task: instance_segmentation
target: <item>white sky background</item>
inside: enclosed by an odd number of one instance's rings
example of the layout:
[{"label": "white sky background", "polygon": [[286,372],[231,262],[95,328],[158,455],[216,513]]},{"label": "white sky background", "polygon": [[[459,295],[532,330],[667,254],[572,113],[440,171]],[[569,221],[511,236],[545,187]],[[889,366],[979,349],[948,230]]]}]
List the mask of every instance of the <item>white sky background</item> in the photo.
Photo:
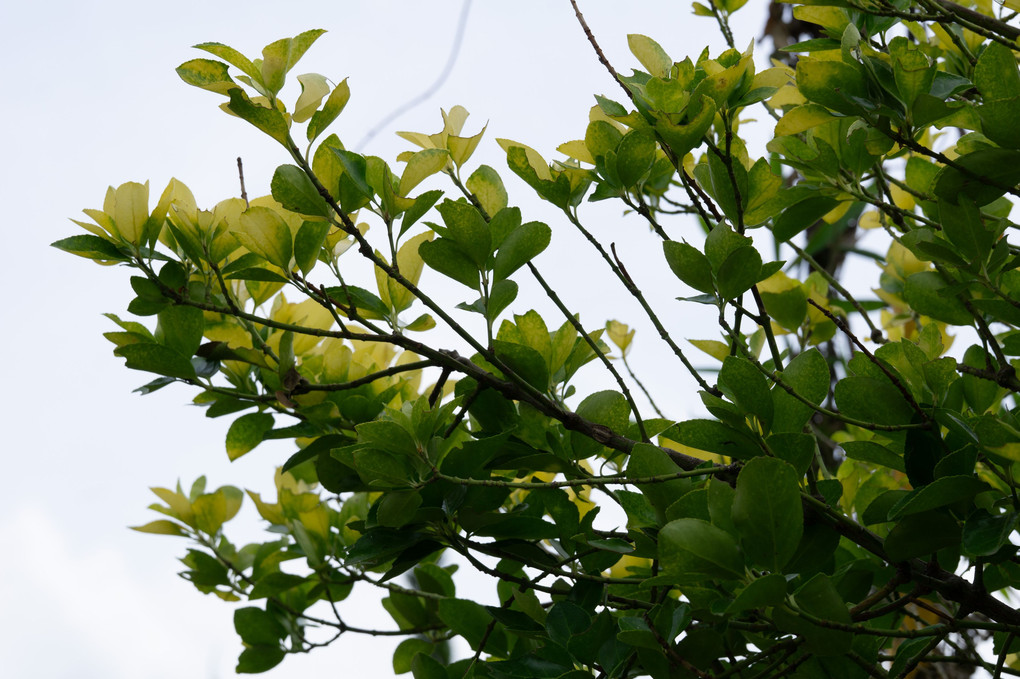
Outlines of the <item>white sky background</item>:
[{"label": "white sky background", "polygon": [[[291,74],[317,71],[336,81],[350,76],[351,102],[332,129],[351,147],[381,118],[436,79],[447,59],[462,2],[262,2],[3,2],[0,20],[9,56],[1,121],[5,140],[0,182],[4,221],[5,332],[0,337],[7,377],[2,396],[4,501],[0,507],[0,667],[6,677],[131,679],[231,676],[241,645],[232,628],[232,608],[175,577],[185,541],[126,530],[156,517],[144,508],[155,499],[146,489],[208,474],[211,488],[228,483],[272,494],[271,471],[293,451],[265,445],[230,466],[222,445],[231,417],[211,421],[187,405],[195,391],[176,385],[144,398],[130,392],[153,376],[125,369],[101,333],[115,328],[100,313],[122,313],[132,296],[124,269],[106,269],[47,247],[53,241],[83,232],[68,220],[86,207],[101,207],[106,186],[149,179],[152,204],[172,175],[189,184],[202,208],[238,193],[235,158],[243,155],[249,196],[266,194],[274,166],[288,161],[281,147],[250,126],[217,110],[220,96],[184,85],[173,71],[180,62],[206,55],[189,47],[203,41],[222,41],[253,57],[269,42],[317,27],[328,29]],[[363,150],[390,161],[410,145],[391,134],[399,128],[432,133],[442,127],[438,108],[462,104],[472,113],[465,130],[472,134],[489,120],[488,133],[470,167],[484,161],[498,169],[526,220],[539,219],[553,226],[554,247],[537,261],[591,330],[613,317],[640,327],[631,360],[661,404],[677,419],[694,411],[693,383],[675,360],[662,365],[663,348],[602,262],[580,246],[572,228],[510,173],[494,138],[507,137],[529,144],[552,160],[557,144],[583,136],[594,93],[621,100],[622,93],[597,61],[565,0],[516,0],[512,2],[474,1],[459,59],[446,84],[430,100],[402,117]],[[708,41],[715,55],[724,46],[712,20],[692,16],[688,1],[587,2],[581,8],[611,61],[624,73],[637,64],[626,49],[626,33],[644,33],[658,40],[674,59],[695,58]],[[680,339],[715,337],[710,317],[701,324],[671,298],[687,293],[662,264],[658,242],[640,221],[604,204],[582,208],[582,217],[604,242],[616,241],[622,259]],[[267,676],[390,676],[392,641],[350,636],[309,656],[288,658]],[[745,47],[764,25],[765,0],[753,0],[734,18],[738,48]],[[348,605],[349,623],[391,629],[394,623],[368,599]],[[521,314],[533,305],[560,324],[557,311],[524,285],[513,310]],[[667,227],[673,235],[696,237],[693,222]],[[445,286],[449,307],[465,298],[460,289]],[[242,527],[258,527],[248,502]],[[426,290],[442,278],[427,272]],[[698,364],[709,363],[692,348]]]}]

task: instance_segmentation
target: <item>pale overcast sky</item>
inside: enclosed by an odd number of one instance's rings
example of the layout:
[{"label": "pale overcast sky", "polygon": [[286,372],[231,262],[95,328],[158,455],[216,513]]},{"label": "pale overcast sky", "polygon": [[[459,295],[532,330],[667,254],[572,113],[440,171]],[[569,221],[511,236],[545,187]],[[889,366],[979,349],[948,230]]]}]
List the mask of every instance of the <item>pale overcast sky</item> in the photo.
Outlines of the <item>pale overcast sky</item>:
[{"label": "pale overcast sky", "polygon": [[[173,71],[181,62],[205,55],[189,47],[205,40],[224,42],[251,56],[276,39],[317,27],[328,29],[292,74],[314,71],[336,80],[349,76],[353,99],[332,129],[352,146],[381,118],[431,83],[446,63],[462,0],[405,2],[295,1],[58,2],[4,2],[0,14],[8,54],[1,117],[5,144],[0,179],[7,256],[1,268],[6,301],[0,345],[8,376],[2,393],[4,500],[0,507],[0,666],[5,677],[134,679],[231,676],[241,645],[232,628],[230,606],[198,593],[175,575],[185,542],[126,530],[151,520],[149,486],[166,486],[207,474],[212,487],[228,483],[271,493],[272,469],[290,454],[289,448],[264,446],[230,466],[222,446],[229,418],[210,420],[186,405],[195,392],[175,385],[145,398],[130,392],[152,376],[125,369],[101,333],[114,329],[102,312],[122,314],[131,296],[127,270],[105,269],[48,247],[52,241],[82,232],[68,220],[85,208],[101,206],[107,185],[150,180],[153,203],[172,175],[189,184],[202,208],[238,193],[235,158],[243,155],[250,196],[266,193],[273,168],[286,160],[279,146],[246,124],[217,110],[219,96],[184,85]],[[392,134],[395,130],[438,131],[439,108],[462,104],[472,113],[467,130],[490,126],[475,160],[499,168],[526,219],[547,220],[553,228],[555,249],[538,260],[545,269],[561,268],[557,281],[583,283],[564,295],[591,329],[614,317],[635,324],[638,319],[612,309],[621,292],[602,268],[569,269],[572,230],[507,171],[495,137],[524,141],[552,159],[559,143],[583,137],[593,93],[621,97],[583,36],[567,0],[474,1],[460,55],[445,85],[424,104],[405,114],[364,149],[390,161],[409,145]],[[644,33],[658,40],[674,59],[697,55],[709,43],[715,55],[724,47],[712,20],[694,17],[686,0],[619,2],[585,0],[580,5],[610,59],[625,73],[637,63],[626,50],[627,33]],[[305,657],[289,657],[268,677],[390,676],[392,643],[352,636]],[[640,257],[661,255],[642,222],[597,207],[585,208],[598,235],[616,242],[631,273],[644,277]],[[656,368],[657,339],[641,325],[633,360],[661,401],[674,403],[674,416],[681,417],[693,391],[685,375]],[[680,337],[713,337],[715,328],[678,315],[676,280],[656,296]],[[765,0],[752,0],[735,21],[738,47],[745,48],[764,24]],[[348,601],[352,624],[394,626],[373,600]],[[240,525],[251,534],[259,525],[249,504]],[[513,310],[525,311],[524,292]]]}]

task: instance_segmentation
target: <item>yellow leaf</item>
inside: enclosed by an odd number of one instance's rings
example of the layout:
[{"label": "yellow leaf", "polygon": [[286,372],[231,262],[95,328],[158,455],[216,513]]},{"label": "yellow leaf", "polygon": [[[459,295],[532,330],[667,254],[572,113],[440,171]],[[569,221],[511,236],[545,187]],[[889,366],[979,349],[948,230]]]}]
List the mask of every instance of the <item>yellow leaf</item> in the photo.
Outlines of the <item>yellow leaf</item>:
[{"label": "yellow leaf", "polygon": [[635,571],[642,574],[651,567],[651,560],[647,558],[634,556],[629,554],[621,555],[620,559],[610,570],[610,577],[617,578],[624,578],[635,577]]},{"label": "yellow leaf", "polygon": [[557,150],[567,156],[582,162],[594,165],[594,160],[584,141],[582,140],[573,140],[564,143],[557,147]]},{"label": "yellow leaf", "polygon": [[145,225],[149,217],[148,204],[148,183],[127,182],[116,189],[113,216],[119,233],[126,241],[138,245],[144,234]]},{"label": "yellow leaf", "polygon": [[478,134],[469,137],[465,137],[454,135],[449,135],[446,142],[446,147],[450,151],[453,162],[459,167],[461,166],[470,158],[484,134],[487,128],[487,123]]},{"label": "yellow leaf", "polygon": [[590,108],[589,113],[589,122],[601,121],[606,122],[612,125],[621,132],[624,133],[629,129],[626,126],[605,114],[605,113],[598,104]]},{"label": "yellow leaf", "polygon": [[186,496],[168,489],[159,487],[154,487],[149,489],[165,503],[176,517],[188,525],[194,527],[194,514],[191,503]]},{"label": "yellow leaf", "polygon": [[192,504],[195,515],[195,522],[198,529],[208,534],[215,534],[226,520],[227,508],[226,499],[223,493],[201,494]]},{"label": "yellow leaf", "polygon": [[539,179],[548,181],[552,181],[552,176],[548,165],[542,156],[534,149],[524,144],[507,139],[496,139],[497,142],[506,153],[511,148],[518,147],[525,150],[527,159],[529,164],[536,173]]},{"label": "yellow leaf", "polygon": [[893,201],[896,206],[908,211],[912,211],[915,206],[914,196],[899,186],[891,184],[889,188]]},{"label": "yellow leaf", "polygon": [[630,328],[625,324],[615,320],[611,320],[606,323],[606,330],[610,339],[620,350],[623,355],[626,355],[627,351],[636,331]]},{"label": "yellow leaf", "polygon": [[398,191],[400,195],[406,197],[421,181],[445,168],[450,159],[450,152],[444,149],[425,149],[416,153],[409,159],[401,177]]},{"label": "yellow leaf", "polygon": [[318,73],[310,73],[297,76],[302,88],[302,92],[297,101],[292,116],[294,122],[302,123],[311,118],[321,104],[323,98],[330,93],[330,88],[326,78]]},{"label": "yellow leaf", "polygon": [[[302,302],[295,304],[285,302],[270,315],[272,319],[279,322],[299,325],[308,328],[319,330],[327,330],[331,328],[334,322],[332,314],[314,299],[307,299]],[[295,355],[300,356],[311,351],[323,338],[314,335],[300,334],[295,334],[293,347]],[[278,350],[283,333],[277,332],[271,336],[267,342],[274,350]]]},{"label": "yellow leaf", "polygon": [[659,44],[649,37],[638,34],[631,34],[627,36],[629,49],[651,76],[662,78],[668,78],[673,63],[671,59]]},{"label": "yellow leaf", "polygon": [[[422,378],[421,370],[403,374],[406,383],[413,391],[417,392]],[[421,360],[421,356],[411,351],[404,351],[396,358],[395,365],[404,365]],[[456,384],[450,379],[444,387],[443,397],[449,395]]]},{"label": "yellow leaf", "polygon": [[83,212],[95,221],[101,228],[97,228],[85,223],[76,220],[72,220],[77,224],[88,230],[96,235],[103,237],[106,233],[117,238],[118,234],[116,226],[111,215],[104,211],[93,209],[84,209]]},{"label": "yellow leaf", "polygon": [[130,529],[141,532],[154,534],[158,534],[180,536],[184,536],[186,532],[177,524],[168,520],[157,520],[141,526],[134,526]]},{"label": "yellow leaf", "polygon": [[878,211],[874,210],[870,210],[863,213],[858,220],[858,226],[863,229],[868,230],[882,227],[881,217]]},{"label": "yellow leaf", "polygon": [[890,245],[886,258],[887,265],[884,268],[886,273],[902,280],[915,273],[928,270],[930,265],[916,258],[907,248],[903,246],[897,241],[893,241]]},{"label": "yellow leaf", "polygon": [[784,292],[801,286],[800,282],[790,277],[782,271],[777,271],[763,281],[758,283],[758,289],[760,293],[770,293],[779,294]]},{"label": "yellow leaf", "polygon": [[789,110],[776,124],[774,132],[776,137],[797,134],[837,119],[826,108],[818,104],[811,103],[798,106]]},{"label": "yellow leaf", "polygon": [[323,540],[327,540],[330,529],[330,519],[329,514],[325,507],[321,504],[309,511],[300,513],[298,516],[300,521],[304,526],[308,530]]},{"label": "yellow leaf", "polygon": [[730,350],[729,346],[722,342],[717,340],[688,340],[691,344],[719,361],[724,361],[726,357],[730,355]]},{"label": "yellow leaf", "polygon": [[833,224],[844,216],[851,206],[853,204],[849,201],[843,201],[829,212],[822,216],[822,220],[827,224]]},{"label": "yellow leaf", "polygon": [[666,448],[694,457],[705,460],[726,464],[727,460],[721,455],[698,449],[685,445],[662,436],[659,436],[659,446]]},{"label": "yellow leaf", "polygon": [[275,504],[263,502],[259,494],[251,491],[247,491],[249,496],[253,501],[260,516],[267,521],[274,525],[286,525],[286,520],[279,504]]},{"label": "yellow leaf", "polygon": [[794,73],[790,67],[784,65],[769,68],[757,73],[752,80],[751,90],[762,87],[774,87],[779,88],[791,83],[793,79]]},{"label": "yellow leaf", "polygon": [[424,149],[438,148],[430,136],[422,133],[403,131],[399,131],[397,135]]},{"label": "yellow leaf", "polygon": [[456,105],[447,112],[441,109],[441,113],[444,121],[444,126],[443,133],[446,135],[460,135],[469,113],[463,106]]},{"label": "yellow leaf", "polygon": [[769,101],[770,105],[774,108],[784,108],[790,106],[805,104],[807,100],[803,96],[795,85],[784,85],[774,94]]},{"label": "yellow leaf", "polygon": [[266,207],[252,206],[241,215],[239,221],[240,228],[231,231],[247,249],[260,255],[270,262],[285,270],[290,270],[292,256],[292,235],[285,221],[276,211]]}]

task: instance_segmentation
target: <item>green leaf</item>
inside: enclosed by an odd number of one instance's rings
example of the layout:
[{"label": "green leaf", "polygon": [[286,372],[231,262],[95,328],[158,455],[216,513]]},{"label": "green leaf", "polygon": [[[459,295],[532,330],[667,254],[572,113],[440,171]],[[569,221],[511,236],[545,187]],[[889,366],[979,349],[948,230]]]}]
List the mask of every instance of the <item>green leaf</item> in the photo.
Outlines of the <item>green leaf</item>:
[{"label": "green leaf", "polygon": [[155,332],[155,339],[161,344],[175,351],[183,356],[189,357],[194,355],[198,349],[202,341],[205,324],[203,311],[195,307],[176,305],[166,308],[158,313],[158,322]]},{"label": "green leaf", "polygon": [[710,230],[705,242],[704,251],[714,272],[718,273],[724,263],[731,254],[742,247],[752,247],[751,239],[735,232],[728,223],[722,222]]},{"label": "green leaf", "polygon": [[551,239],[551,230],[546,224],[539,222],[529,222],[510,232],[502,242],[494,260],[493,277],[495,281],[504,279],[545,250]]},{"label": "green leaf", "polygon": [[260,673],[268,671],[280,663],[287,654],[280,646],[256,645],[243,650],[239,657],[238,663],[235,669],[236,673]]},{"label": "green leaf", "polygon": [[[817,349],[812,348],[796,356],[786,367],[782,374],[782,380],[798,394],[818,406],[828,395],[830,380],[829,364]],[[778,385],[772,389],[775,413],[772,428],[772,432],[800,432],[814,412],[812,408],[796,399]]]},{"label": "green leaf", "polygon": [[760,278],[762,263],[761,256],[754,247],[739,247],[729,255],[719,268],[716,274],[716,279],[720,297],[727,300],[736,298],[751,288]]},{"label": "green leaf", "polygon": [[680,280],[698,291],[709,294],[715,293],[711,266],[707,257],[694,247],[685,242],[671,241],[663,241],[663,248],[666,260],[671,269]]},{"label": "green leaf", "polygon": [[292,254],[292,237],[290,229],[281,216],[275,211],[266,207],[252,206],[240,215],[240,229],[231,231],[248,250],[260,255],[285,271],[289,271]]},{"label": "green leaf", "polygon": [[989,42],[981,54],[974,67],[974,84],[979,90],[985,100],[999,100],[1020,97],[1020,72],[1012,51],[1007,47],[996,42]]},{"label": "green leaf", "polygon": [[846,114],[852,115],[861,111],[861,105],[852,99],[856,98],[865,100],[869,98],[868,89],[860,69],[838,61],[819,60],[808,57],[803,57],[798,60],[796,71],[796,81],[798,89],[808,99],[836,111]]},{"label": "green leaf", "polygon": [[485,317],[491,321],[495,321],[499,314],[504,310],[516,299],[518,292],[518,286],[513,280],[501,280],[493,283],[489,296],[488,305],[485,311]]},{"label": "green leaf", "polygon": [[970,556],[990,556],[996,553],[1009,541],[1009,537],[1016,526],[1017,518],[1015,512],[1009,512],[1002,514],[990,514],[984,510],[979,509],[968,517],[963,529],[962,538],[962,546],[964,553]]},{"label": "green leaf", "polygon": [[498,173],[491,167],[487,165],[481,165],[470,175],[466,183],[466,187],[478,200],[489,217],[493,217],[508,205],[508,194]]},{"label": "green leaf", "polygon": [[324,106],[319,110],[313,113],[306,130],[306,138],[312,143],[342,112],[350,98],[350,89],[345,78],[331,92]]},{"label": "green leaf", "polygon": [[684,518],[672,521],[662,528],[659,534],[658,556],[663,573],[685,581],[698,581],[708,579],[735,579],[744,576],[744,561],[735,538],[721,529],[701,519]]},{"label": "green leaf", "polygon": [[419,254],[429,267],[465,285],[478,292],[480,284],[479,270],[475,263],[461,248],[458,244],[447,238],[440,238],[435,240],[423,242],[419,247]]},{"label": "green leaf", "polygon": [[410,157],[401,176],[398,191],[399,195],[406,197],[421,181],[445,168],[450,159],[449,151],[445,149],[432,148],[419,151]]},{"label": "green leaf", "polygon": [[902,499],[889,511],[888,519],[893,520],[949,505],[970,498],[988,489],[987,485],[974,476],[965,476],[961,475],[940,478],[920,488],[916,489]]},{"label": "green leaf", "polygon": [[839,381],[834,388],[834,398],[837,406],[844,415],[857,419],[878,424],[888,425],[907,424],[911,422],[914,412],[897,388],[887,381],[863,376],[849,376]]},{"label": "green leaf", "polygon": [[[807,643],[806,649],[818,656],[833,656],[842,655],[849,651],[854,636],[848,632],[819,626],[797,615],[784,606],[775,608],[773,615],[777,627],[790,631],[802,636]],[[829,576],[819,572],[795,592],[793,598],[798,609],[816,618],[849,626],[852,621],[846,605]]]},{"label": "green leaf", "polygon": [[834,199],[827,196],[813,196],[796,202],[785,209],[775,220],[772,228],[775,238],[781,242],[787,241],[802,232],[832,210],[839,203]]},{"label": "green leaf", "polygon": [[673,64],[672,60],[659,44],[647,36],[636,34],[629,34],[627,38],[629,49],[651,75],[660,78],[668,78]]},{"label": "green leaf", "polygon": [[289,129],[284,115],[277,109],[263,107],[252,102],[240,88],[229,89],[230,102],[226,105],[229,111],[253,125],[286,147],[289,139]]},{"label": "green leaf", "polygon": [[824,106],[809,103],[797,106],[787,111],[777,123],[774,130],[774,135],[778,137],[798,134],[832,121],[837,118]]},{"label": "green leaf", "polygon": [[294,241],[294,255],[295,263],[306,277],[317,261],[331,227],[329,222],[323,221],[305,221],[296,233]]},{"label": "green leaf", "polygon": [[208,42],[194,45],[194,48],[203,50],[223,59],[240,70],[245,74],[257,82],[261,84],[261,75],[249,59],[235,49],[221,43],[213,42]]},{"label": "green leaf", "polygon": [[794,467],[782,460],[765,457],[756,457],[745,464],[738,477],[732,513],[733,522],[740,534],[741,544],[750,563],[774,572],[780,572],[797,550],[803,533],[803,511],[800,498],[799,476]]},{"label": "green leaf", "polygon": [[348,188],[352,192],[369,199],[375,194],[367,180],[367,162],[365,157],[356,153],[332,146],[328,149],[339,159],[344,169],[344,173],[341,177],[341,191],[343,195],[345,178],[349,183]]},{"label": "green leaf", "polygon": [[929,63],[928,59],[918,46],[910,42],[904,36],[899,36],[890,41],[889,49],[892,59],[893,73],[900,100],[910,109],[920,95],[928,93],[934,80],[937,67]]},{"label": "green leaf", "polygon": [[961,194],[967,196],[977,207],[982,207],[1003,196],[1006,191],[1001,186],[1011,187],[1020,183],[1020,151],[1011,149],[989,148],[981,148],[955,159],[954,166],[945,166],[936,174],[930,190],[939,198],[959,203]]},{"label": "green leaf", "polygon": [[585,136],[585,145],[593,159],[598,163],[599,159],[604,157],[610,152],[615,152],[618,147],[623,135],[615,125],[605,120],[593,120],[587,125]]},{"label": "green leaf", "polygon": [[240,417],[231,424],[226,437],[226,449],[230,460],[232,461],[252,450],[264,440],[266,434],[273,428],[274,422],[273,416],[267,413],[250,413]]},{"label": "green leaf", "polygon": [[401,220],[400,233],[401,236],[416,222],[429,211],[443,194],[442,190],[433,190],[421,194],[415,198],[414,202],[404,213]]},{"label": "green leaf", "polygon": [[99,261],[125,261],[130,258],[123,254],[113,242],[103,237],[87,234],[82,234],[55,241],[51,246],[79,256]]},{"label": "green leaf", "polygon": [[414,491],[393,491],[383,495],[378,504],[377,519],[380,525],[392,528],[401,528],[414,518],[414,513],[422,503],[421,493]]},{"label": "green leaf", "polygon": [[194,59],[180,65],[176,70],[181,79],[187,84],[225,95],[233,88],[238,86],[228,75],[228,66],[219,61],[204,59]]},{"label": "green leaf", "polygon": [[773,172],[768,162],[763,158],[759,158],[748,173],[747,184],[743,198],[745,205],[743,216],[744,222],[747,227],[752,227],[763,223],[777,214],[784,204],[784,198],[780,192],[783,182],[782,177]]},{"label": "green leaf", "polygon": [[901,472],[905,472],[904,462],[902,457],[888,448],[873,441],[849,441],[840,443],[848,458],[862,461],[886,467]]},{"label": "green leaf", "polygon": [[786,579],[780,573],[773,573],[755,579],[738,593],[725,611],[729,614],[734,614],[743,611],[778,606],[784,601],[786,594]]},{"label": "green leaf", "polygon": [[[630,406],[625,396],[620,392],[613,390],[603,390],[591,394],[584,398],[578,406],[576,411],[579,416],[596,424],[605,426],[616,433],[624,432],[629,424]],[[577,450],[579,435],[575,434],[573,438],[575,451]]]},{"label": "green leaf", "polygon": [[435,649],[433,644],[423,639],[415,638],[409,638],[402,641],[395,650],[393,656],[393,668],[394,674],[403,674],[412,671],[412,664],[416,655],[421,654],[428,655]]},{"label": "green leaf", "polygon": [[661,434],[668,438],[695,449],[739,459],[749,459],[763,453],[749,434],[715,420],[695,419],[678,423],[675,427]]},{"label": "green leaf", "polygon": [[445,666],[437,660],[426,654],[420,653],[413,657],[411,665],[411,669],[414,679],[451,679]]},{"label": "green leaf", "polygon": [[[701,184],[707,187],[727,218],[734,224],[739,223],[738,208],[742,208],[737,199],[738,195],[745,201],[747,194],[747,172],[739,160],[731,158],[729,166],[716,153],[709,153],[707,164],[697,166],[695,170],[695,176],[699,178]],[[705,176],[707,168],[707,181],[701,178]]]},{"label": "green leaf", "polygon": [[699,94],[692,97],[692,102],[688,107],[687,124],[676,124],[667,118],[659,118],[655,124],[655,130],[666,143],[677,158],[682,158],[688,153],[702,144],[705,135],[711,127],[716,118],[717,106],[713,99],[703,94]]},{"label": "green leaf", "polygon": [[958,522],[947,513],[935,510],[911,515],[900,520],[891,530],[885,540],[885,550],[891,562],[897,562],[926,557],[944,548],[958,546],[961,539],[961,528]]},{"label": "green leaf", "polygon": [[533,348],[511,342],[495,340],[493,346],[496,355],[503,363],[528,384],[543,392],[549,388],[549,374],[545,358]]},{"label": "green leaf", "polygon": [[[681,468],[659,447],[643,443],[637,443],[629,455],[626,471],[628,477],[632,478],[656,476],[680,472]],[[651,504],[662,513],[690,489],[691,481],[687,479],[678,479],[661,483],[641,484],[638,488]]]},{"label": "green leaf", "polygon": [[951,286],[936,271],[922,271],[908,276],[904,284],[903,296],[912,309],[921,315],[928,316],[937,320],[956,325],[968,325],[974,322],[974,318],[961,301],[952,292],[942,292]]},{"label": "green leaf", "polygon": [[315,187],[311,180],[302,169],[296,166],[284,164],[278,167],[275,172],[271,184],[271,191],[274,199],[286,209],[299,214],[324,218],[330,217],[332,210]]},{"label": "green leaf", "polygon": [[244,643],[251,645],[278,645],[280,640],[286,635],[286,631],[273,615],[264,610],[253,607],[246,607],[234,610],[234,627]]},{"label": "green leaf", "polygon": [[817,441],[812,434],[789,432],[783,432],[770,435],[766,440],[767,445],[777,457],[792,465],[799,475],[805,473],[815,459],[817,447]]},{"label": "green leaf", "polygon": [[492,621],[492,617],[481,605],[469,600],[449,598],[439,600],[438,617],[456,634],[462,636],[473,649],[477,650],[484,643],[489,652],[498,654],[498,648],[503,637],[502,633],[486,635],[486,631]]},{"label": "green leaf", "polygon": [[196,379],[196,373],[189,358],[171,348],[156,344],[139,342],[119,347],[114,350],[114,355],[124,358],[128,368],[156,373],[161,375],[183,379]]},{"label": "green leaf", "polygon": [[761,424],[763,431],[768,433],[773,419],[773,402],[766,378],[748,359],[735,356],[726,356],[719,377],[719,388],[745,412],[755,416]]},{"label": "green leaf", "polygon": [[491,252],[491,236],[485,220],[476,208],[468,203],[456,201],[446,200],[437,207],[447,228],[447,233],[443,235],[454,241],[471,260],[479,270],[485,268]]},{"label": "green leaf", "polygon": [[616,165],[617,173],[624,188],[631,189],[647,174],[655,160],[657,147],[653,136],[646,130],[631,130],[623,138],[618,147]]},{"label": "green leaf", "polygon": [[507,163],[511,170],[533,188],[540,197],[561,209],[567,209],[570,204],[571,195],[570,182],[565,174],[559,174],[553,177],[548,167],[537,153],[530,149],[504,139],[507,143]]},{"label": "green leaf", "polygon": [[945,236],[956,246],[961,254],[970,261],[984,262],[990,254],[996,238],[994,233],[985,228],[979,211],[970,199],[963,195],[959,205],[946,200],[939,201],[940,222]]},{"label": "green leaf", "polygon": [[289,279],[271,270],[259,267],[250,267],[234,271],[224,276],[226,280],[244,280],[275,283],[287,283]]},{"label": "green leaf", "polygon": [[791,331],[797,331],[803,323],[807,314],[807,294],[802,285],[795,285],[779,292],[768,292],[759,288],[760,294],[766,311],[772,319],[782,327]]}]

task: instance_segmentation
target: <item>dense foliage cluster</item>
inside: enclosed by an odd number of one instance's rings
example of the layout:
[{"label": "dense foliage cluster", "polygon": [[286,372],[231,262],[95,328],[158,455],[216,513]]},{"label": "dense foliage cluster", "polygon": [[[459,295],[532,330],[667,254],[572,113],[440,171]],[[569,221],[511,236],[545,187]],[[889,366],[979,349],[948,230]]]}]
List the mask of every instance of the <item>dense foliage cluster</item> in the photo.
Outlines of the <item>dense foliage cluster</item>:
[{"label": "dense foliage cluster", "polygon": [[[1020,48],[1010,12],[985,0],[966,7],[943,0],[816,0],[772,11],[794,40],[765,70],[733,46],[728,20],[743,0],[715,0],[694,10],[717,21],[732,49],[676,60],[645,35],[628,37],[640,68],[622,76],[606,61],[578,11],[579,23],[620,90],[597,98],[582,139],[562,144],[553,163],[525,144],[500,139],[508,167],[588,240],[593,266],[615,276],[634,304],[597,319],[577,317],[540,271],[552,231],[513,206],[498,170],[470,163],[483,132],[464,133],[467,111],[454,106],[437,134],[401,133],[414,147],[390,163],[350,151],[328,128],[350,99],[346,82],[304,73],[296,102],[279,98],[288,74],[322,30],[274,42],[254,60],[219,42],[197,45],[209,55],[178,67],[182,80],[218,95],[224,110],[261,130],[290,156],[273,175],[271,197],[233,197],[200,209],[186,185],[172,180],[152,209],[144,183],[113,187],[79,234],[54,244],[71,253],[133,269],[131,313],[151,323],[109,317],[120,329],[107,334],[128,367],[157,374],[143,394],[176,382],[193,386],[209,417],[232,417],[225,446],[232,460],[270,439],[291,439],[294,453],[276,472],[276,498],[247,493],[269,528],[264,543],[234,545],[226,532],[245,495],[235,487],[155,489],[163,517],[138,530],[188,538],[184,575],[198,590],[238,603],[234,622],[243,644],[237,671],[255,673],[347,633],[396,634],[394,670],[419,679],[545,677],[866,677],[1020,675],[1020,613],[1008,603],[1020,581],[1016,544],[1020,442],[1016,356],[1020,356],[1020,257],[1010,216],[1020,177]],[[586,227],[583,205],[610,200],[644,218],[654,254],[644,265],[672,272],[678,305],[708,305],[718,311],[718,336],[689,343],[647,298],[618,257]],[[625,360],[634,332],[615,318],[647,318],[665,346],[662,368],[687,370],[699,386],[705,416],[683,421],[640,413],[651,406]],[[859,300],[840,281],[841,263],[872,227],[888,233],[888,251],[866,253],[882,267],[874,292]],[[349,624],[343,601],[355,587],[380,589],[394,627],[372,631]],[[749,110],[776,119],[765,157],[750,156],[740,125]],[[562,315],[544,318],[517,294],[522,277],[534,279]],[[609,371],[617,388],[578,395],[571,382],[580,371]],[[458,568],[489,575],[494,591],[478,595],[458,588]],[[418,286],[426,267],[453,280],[428,292]],[[689,356],[693,347],[713,357],[718,369],[700,371]],[[375,281],[353,277],[359,257],[371,264]],[[437,323],[450,331],[442,344],[428,339]]]}]

